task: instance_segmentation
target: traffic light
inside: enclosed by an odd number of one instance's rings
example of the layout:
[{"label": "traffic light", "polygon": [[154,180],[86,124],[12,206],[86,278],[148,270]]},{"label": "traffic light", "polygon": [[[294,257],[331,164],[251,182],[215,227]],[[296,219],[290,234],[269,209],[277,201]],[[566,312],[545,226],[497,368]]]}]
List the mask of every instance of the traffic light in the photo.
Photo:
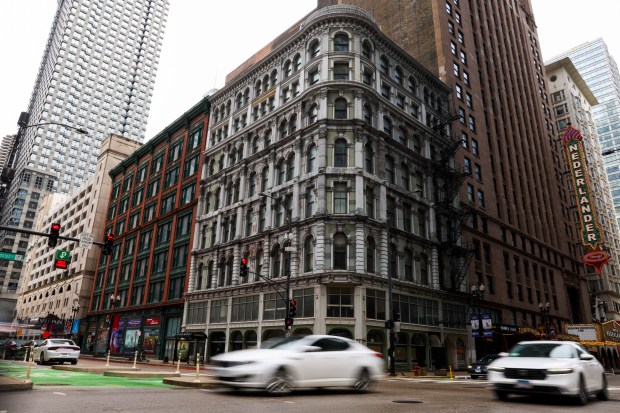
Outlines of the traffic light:
[{"label": "traffic light", "polygon": [[56,258],[54,262],[54,268],[59,269],[67,269],[68,265],[68,261],[61,259]]},{"label": "traffic light", "polygon": [[294,300],[290,300],[289,303],[289,308],[288,317],[292,319],[296,316],[296,301]]},{"label": "traffic light", "polygon": [[242,258],[241,260],[240,273],[240,277],[244,278],[247,277],[248,273],[248,268],[247,263],[248,265],[248,259],[246,258]]},{"label": "traffic light", "polygon": [[106,256],[111,254],[112,252],[112,247],[114,240],[114,235],[112,234],[106,234],[104,238],[104,243],[103,247],[102,252]]},{"label": "traffic light", "polygon": [[289,317],[286,317],[285,320],[285,326],[287,327],[291,327],[293,324],[293,319]]},{"label": "traffic light", "polygon": [[50,234],[48,240],[48,246],[51,247],[55,247],[57,244],[58,239],[61,227],[62,226],[58,223],[52,223],[50,230]]}]

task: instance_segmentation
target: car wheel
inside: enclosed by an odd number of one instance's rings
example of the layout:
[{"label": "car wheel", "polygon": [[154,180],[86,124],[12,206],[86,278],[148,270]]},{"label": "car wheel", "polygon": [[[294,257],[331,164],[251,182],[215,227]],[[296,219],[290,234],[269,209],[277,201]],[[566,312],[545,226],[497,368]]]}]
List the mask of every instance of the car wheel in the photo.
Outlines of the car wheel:
[{"label": "car wheel", "polygon": [[291,384],[291,380],[288,374],[285,369],[281,368],[276,373],[267,383],[266,390],[268,394],[275,395],[283,395],[288,394],[292,391]]},{"label": "car wheel", "polygon": [[598,400],[605,401],[609,400],[609,394],[607,378],[603,372],[602,379],[602,387],[600,391],[596,395]]},{"label": "car wheel", "polygon": [[41,365],[45,365],[46,363],[45,361],[43,352],[41,352],[40,355],[39,360],[39,364]]},{"label": "car wheel", "polygon": [[502,401],[506,401],[508,398],[508,392],[500,390],[496,390],[495,392],[496,398]]},{"label": "car wheel", "polygon": [[583,377],[580,377],[579,384],[579,391],[577,395],[576,401],[578,405],[586,405],[588,402],[588,394],[586,391],[585,381],[584,381]]},{"label": "car wheel", "polygon": [[78,361],[77,359],[73,359],[72,361],[71,359],[71,364],[74,365],[76,365]]},{"label": "car wheel", "polygon": [[356,380],[354,384],[354,389],[359,392],[362,393],[368,392],[372,387],[373,382],[367,370],[363,369],[359,376]]}]

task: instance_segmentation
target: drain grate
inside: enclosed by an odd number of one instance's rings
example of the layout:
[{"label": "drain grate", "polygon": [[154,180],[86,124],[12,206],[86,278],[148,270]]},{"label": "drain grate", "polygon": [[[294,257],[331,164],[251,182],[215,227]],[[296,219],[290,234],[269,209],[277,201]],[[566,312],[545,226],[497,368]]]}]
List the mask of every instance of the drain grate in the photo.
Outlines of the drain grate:
[{"label": "drain grate", "polygon": [[422,401],[412,400],[394,400],[393,403],[408,403],[410,404],[423,403]]}]

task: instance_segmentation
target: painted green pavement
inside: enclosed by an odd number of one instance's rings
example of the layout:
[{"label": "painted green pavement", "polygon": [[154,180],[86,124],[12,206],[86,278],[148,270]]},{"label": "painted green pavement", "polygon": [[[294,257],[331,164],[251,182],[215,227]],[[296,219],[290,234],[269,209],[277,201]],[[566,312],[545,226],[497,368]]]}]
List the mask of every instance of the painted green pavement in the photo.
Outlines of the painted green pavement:
[{"label": "painted green pavement", "polygon": [[[55,370],[38,366],[33,364],[30,375],[31,380],[35,386],[58,385],[80,386],[101,387],[146,387],[169,388],[173,386],[163,384],[161,378],[143,379],[134,379],[122,377],[113,377],[96,374]],[[0,376],[4,376],[22,380],[26,379],[27,366],[14,364],[10,363],[0,362]]]}]

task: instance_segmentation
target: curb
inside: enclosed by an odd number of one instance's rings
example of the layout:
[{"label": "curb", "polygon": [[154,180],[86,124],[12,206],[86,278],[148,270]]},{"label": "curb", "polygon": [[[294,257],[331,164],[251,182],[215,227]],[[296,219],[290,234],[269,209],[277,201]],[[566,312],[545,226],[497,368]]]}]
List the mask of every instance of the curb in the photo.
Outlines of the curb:
[{"label": "curb", "polygon": [[12,391],[16,391],[33,390],[33,382],[29,381],[15,379],[8,377],[4,376],[0,378],[0,392]]},{"label": "curb", "polygon": [[203,381],[202,379],[198,382],[194,382],[192,378],[187,378],[184,377],[180,378],[163,378],[163,384],[172,385],[182,387],[195,388],[208,389],[215,388],[219,386],[218,382],[214,380],[209,380]]}]

